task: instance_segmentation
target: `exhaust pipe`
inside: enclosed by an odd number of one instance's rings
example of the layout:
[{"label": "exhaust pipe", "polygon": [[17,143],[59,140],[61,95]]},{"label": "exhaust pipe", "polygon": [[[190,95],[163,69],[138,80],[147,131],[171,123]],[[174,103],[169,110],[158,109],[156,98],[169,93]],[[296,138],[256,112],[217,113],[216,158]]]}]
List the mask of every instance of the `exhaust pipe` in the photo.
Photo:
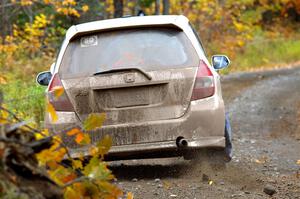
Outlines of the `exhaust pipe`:
[{"label": "exhaust pipe", "polygon": [[183,148],[188,146],[188,142],[185,138],[184,140],[184,137],[178,137],[176,140],[176,144],[178,148]]}]

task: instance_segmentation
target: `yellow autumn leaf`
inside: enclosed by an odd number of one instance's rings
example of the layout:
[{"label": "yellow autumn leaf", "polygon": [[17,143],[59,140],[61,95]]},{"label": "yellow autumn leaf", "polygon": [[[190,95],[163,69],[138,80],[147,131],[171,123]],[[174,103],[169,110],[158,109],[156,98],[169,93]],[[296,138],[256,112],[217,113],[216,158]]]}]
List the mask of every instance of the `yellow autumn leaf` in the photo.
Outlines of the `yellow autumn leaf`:
[{"label": "yellow autumn leaf", "polygon": [[67,183],[77,178],[77,175],[75,173],[71,173],[67,175],[63,177],[62,177],[61,181],[64,183]]},{"label": "yellow autumn leaf", "polygon": [[53,89],[54,95],[57,100],[64,92],[64,88],[61,86],[55,86]]},{"label": "yellow autumn leaf", "polygon": [[67,132],[67,136],[68,135],[70,136],[75,135],[79,133],[82,133],[78,128],[75,128],[71,129],[71,130]]},{"label": "yellow autumn leaf", "polygon": [[[9,115],[9,113],[8,112],[4,110],[0,110],[0,124],[3,124],[8,123]],[[4,105],[1,106],[4,108],[6,108],[6,106]]]},{"label": "yellow autumn leaf", "polygon": [[128,192],[127,195],[127,199],[133,199],[134,198],[132,192]]},{"label": "yellow autumn leaf", "polygon": [[67,135],[72,136],[72,135],[76,135],[75,140],[77,144],[89,144],[91,143],[91,139],[89,135],[90,134],[84,133],[78,129],[76,128],[74,129],[73,129],[68,132],[67,131]]},{"label": "yellow autumn leaf", "polygon": [[0,118],[0,124],[4,124],[8,123],[6,119],[4,119]]},{"label": "yellow autumn leaf", "polygon": [[238,40],[237,43],[240,47],[243,47],[245,44],[245,42],[241,40]]},{"label": "yellow autumn leaf", "polygon": [[59,150],[55,151],[52,158],[56,161],[58,162],[62,161],[62,160],[66,154],[67,152],[68,151],[64,148],[60,148]]},{"label": "yellow autumn leaf", "polygon": [[84,137],[81,143],[82,144],[90,144],[91,143],[91,139],[89,135],[90,134],[84,134]]},{"label": "yellow autumn leaf", "polygon": [[267,157],[263,156],[258,159],[253,160],[255,161],[255,163],[259,164],[263,164],[267,162],[268,158],[267,160]]},{"label": "yellow autumn leaf", "polygon": [[87,12],[89,10],[89,6],[87,5],[83,5],[82,7],[82,11],[85,12]]},{"label": "yellow autumn leaf", "polygon": [[49,130],[47,129],[45,129],[40,133],[44,136],[49,136]]},{"label": "yellow autumn leaf", "polygon": [[56,169],[52,170],[48,170],[48,174],[52,180],[58,184],[58,185],[62,186],[66,183],[63,182],[64,178],[72,173],[70,170],[70,169],[63,167],[65,166],[59,165],[58,166]]},{"label": "yellow autumn leaf", "polygon": [[0,84],[7,84],[7,81],[5,77],[4,76],[0,76]]},{"label": "yellow autumn leaf", "polygon": [[20,3],[22,6],[28,6],[33,4],[32,0],[21,0]]},{"label": "yellow autumn leaf", "polygon": [[[38,140],[43,139],[45,137],[43,135],[39,133],[35,133],[35,138]],[[0,122],[1,124],[1,119]]]},{"label": "yellow autumn leaf", "polygon": [[244,28],[243,24],[235,21],[234,20],[233,24],[235,28],[238,32],[242,32],[244,29]]},{"label": "yellow autumn leaf", "polygon": [[83,169],[82,161],[78,160],[73,160],[72,163],[74,169]]},{"label": "yellow autumn leaf", "polygon": [[56,122],[58,118],[55,110],[52,104],[48,101],[47,104],[47,111],[50,115],[53,122]]},{"label": "yellow autumn leaf", "polygon": [[95,113],[93,113],[88,116],[88,117],[84,122],[83,126],[84,130],[89,131],[89,130],[93,130],[97,128],[101,127],[106,118],[106,117],[105,113],[99,113],[101,114]]},{"label": "yellow autumn leaf", "polygon": [[0,112],[0,124],[3,124],[8,123],[9,114],[5,111],[3,110],[1,111]]},{"label": "yellow autumn leaf", "polygon": [[89,155],[93,156],[97,154],[98,152],[98,148],[94,146],[91,146],[89,149]]},{"label": "yellow autumn leaf", "polygon": [[38,160],[40,165],[44,165],[50,161],[51,161],[53,160],[49,160],[49,156],[50,158],[53,154],[53,153],[52,151],[48,149],[49,150],[44,150],[37,154],[36,155],[36,156]]},{"label": "yellow autumn leaf", "polygon": [[64,192],[64,198],[67,199],[79,199],[81,198],[80,194],[76,193],[78,192],[76,191],[72,188],[70,186],[66,187],[66,188]]},{"label": "yellow autumn leaf", "polygon": [[298,159],[296,163],[299,165],[300,165],[300,158],[299,161]]},{"label": "yellow autumn leaf", "polygon": [[35,133],[35,137],[38,141],[39,140],[48,136],[49,136],[49,132],[48,129],[44,129],[44,130],[38,133]]},{"label": "yellow autumn leaf", "polygon": [[[38,140],[43,139],[45,137],[43,135],[39,133],[35,133],[35,138]],[[0,122],[1,124],[1,119]]]},{"label": "yellow autumn leaf", "polygon": [[166,181],[163,181],[163,185],[165,189],[170,189],[171,185],[170,182]]},{"label": "yellow autumn leaf", "polygon": [[46,163],[47,167],[51,170],[54,170],[58,168],[59,165],[56,161],[52,160],[53,161],[49,161]]},{"label": "yellow autumn leaf", "polygon": [[83,140],[84,138],[84,134],[82,132],[77,134],[75,139],[76,143],[80,144]]}]

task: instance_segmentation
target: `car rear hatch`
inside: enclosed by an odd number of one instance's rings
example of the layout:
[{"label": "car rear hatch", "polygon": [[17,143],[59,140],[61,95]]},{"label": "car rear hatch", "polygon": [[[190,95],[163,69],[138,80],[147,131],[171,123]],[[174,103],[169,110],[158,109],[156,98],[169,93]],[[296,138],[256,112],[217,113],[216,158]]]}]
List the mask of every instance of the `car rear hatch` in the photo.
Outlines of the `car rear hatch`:
[{"label": "car rear hatch", "polygon": [[[172,28],[132,28],[134,29],[118,30],[98,33],[79,37],[70,42],[68,46],[59,69],[59,74],[66,92],[76,113],[81,121],[84,121],[90,113],[106,113],[106,119],[104,126],[124,124],[130,125],[145,123],[152,121],[173,119],[182,117],[188,109],[199,62],[198,56],[190,42],[184,33],[180,30]],[[154,137],[152,141],[156,141]]]}]

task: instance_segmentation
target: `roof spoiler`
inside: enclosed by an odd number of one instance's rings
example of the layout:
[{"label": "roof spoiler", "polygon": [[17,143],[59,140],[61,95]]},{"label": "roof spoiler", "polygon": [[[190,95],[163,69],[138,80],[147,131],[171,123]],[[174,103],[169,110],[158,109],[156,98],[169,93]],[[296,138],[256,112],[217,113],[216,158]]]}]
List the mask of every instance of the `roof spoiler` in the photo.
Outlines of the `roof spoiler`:
[{"label": "roof spoiler", "polygon": [[180,27],[172,23],[168,23],[170,24],[151,24],[139,25],[125,26],[119,27],[115,27],[104,29],[81,32],[79,32],[75,33],[71,38],[68,39],[71,41],[79,37],[92,34],[104,32],[119,30],[133,29],[136,28],[150,28],[148,27],[155,28],[168,28],[177,29],[181,31],[183,31]]}]

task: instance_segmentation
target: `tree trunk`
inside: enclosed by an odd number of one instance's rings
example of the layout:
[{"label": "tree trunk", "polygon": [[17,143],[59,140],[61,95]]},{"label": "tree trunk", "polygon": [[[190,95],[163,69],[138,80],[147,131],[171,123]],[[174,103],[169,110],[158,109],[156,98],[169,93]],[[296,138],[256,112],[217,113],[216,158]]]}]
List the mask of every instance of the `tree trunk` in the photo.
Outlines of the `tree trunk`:
[{"label": "tree trunk", "polygon": [[114,18],[122,17],[123,15],[123,0],[115,0],[113,1],[114,5]]},{"label": "tree trunk", "polygon": [[0,92],[0,108],[2,104],[4,99],[3,94],[1,89]]},{"label": "tree trunk", "polygon": [[5,21],[6,15],[5,9],[6,1],[4,0],[1,1],[1,7],[2,5],[1,10],[1,24],[0,28],[1,30],[2,44],[6,43],[5,42],[4,39],[7,32],[5,31],[7,31],[6,28],[8,26],[4,25],[6,24],[6,19]]},{"label": "tree trunk", "polygon": [[168,15],[169,13],[169,9],[170,5],[169,4],[169,0],[163,0],[163,13],[164,15]]},{"label": "tree trunk", "polygon": [[159,15],[160,13],[160,0],[155,0],[155,15]]}]

